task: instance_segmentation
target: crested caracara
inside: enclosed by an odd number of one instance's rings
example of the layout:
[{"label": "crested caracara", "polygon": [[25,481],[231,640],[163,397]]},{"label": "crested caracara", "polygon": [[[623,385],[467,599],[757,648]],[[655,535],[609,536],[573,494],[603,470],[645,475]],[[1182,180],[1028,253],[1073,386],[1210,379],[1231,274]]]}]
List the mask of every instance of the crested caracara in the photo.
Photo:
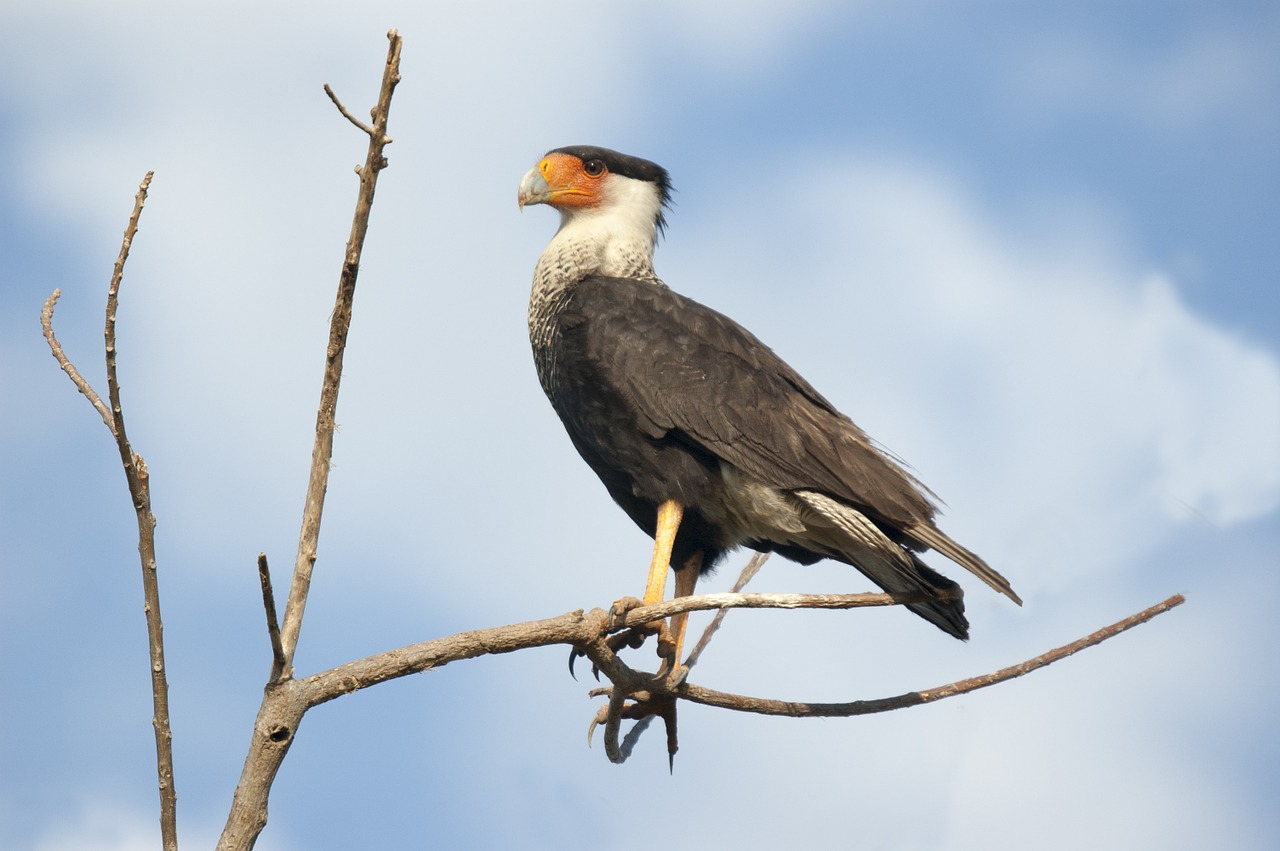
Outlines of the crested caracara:
[{"label": "crested caracara", "polygon": [[[676,571],[678,596],[692,593],[697,576],[738,545],[808,564],[827,557],[855,567],[885,591],[925,597],[908,608],[947,633],[963,640],[969,634],[960,587],[925,564],[917,554],[932,548],[1019,604],[1020,600],[1002,575],[937,528],[931,493],[773,351],[733,320],[668,288],[655,273],[652,257],[672,191],[668,172],[652,162],[599,147],[573,146],[552,150],[521,180],[518,204],[547,204],[560,211],[560,226],[536,265],[528,311],[529,332],[539,381],[579,453],[631,519],[656,541],[643,603],[661,601],[668,565]],[[684,623],[676,623],[677,647]]]}]

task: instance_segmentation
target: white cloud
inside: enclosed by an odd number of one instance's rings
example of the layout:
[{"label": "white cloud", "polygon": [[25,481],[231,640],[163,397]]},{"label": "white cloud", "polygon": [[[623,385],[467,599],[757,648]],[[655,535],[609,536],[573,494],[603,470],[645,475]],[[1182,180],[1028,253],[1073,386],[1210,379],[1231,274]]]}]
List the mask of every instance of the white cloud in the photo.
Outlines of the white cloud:
[{"label": "white cloud", "polygon": [[[1019,589],[1115,568],[1155,546],[1190,516],[1225,525],[1265,516],[1280,502],[1280,371],[1274,354],[1199,317],[1187,307],[1166,275],[1147,272],[1125,252],[1122,229],[1089,205],[1032,203],[1033,216],[995,214],[962,182],[935,167],[874,155],[797,151],[789,159],[824,164],[819,177],[778,190],[780,211],[768,222],[741,199],[726,198],[726,208],[747,212],[717,224],[711,247],[701,233],[673,233],[715,262],[736,256],[737,234],[783,228],[777,239],[794,247],[779,253],[777,241],[731,274],[735,287],[703,296],[724,307],[743,302],[767,315],[775,335],[755,325],[767,342],[781,338],[786,356],[847,412],[920,470],[923,478],[962,511],[945,521],[981,529],[979,537],[1011,549],[1000,560],[1042,571],[1014,583]],[[689,280],[715,281],[718,273],[694,257]],[[806,281],[803,290],[770,290],[770,281]]]},{"label": "white cloud", "polygon": [[1217,524],[1228,525],[1258,518],[1275,510],[1280,492],[1280,373],[1275,354],[1199,319],[1182,302],[1168,279],[1155,275],[1144,282],[1138,299],[1136,321],[1126,353],[1138,393],[1133,400],[1133,409],[1143,417],[1146,433],[1143,442],[1153,447],[1161,465],[1157,491],[1165,498],[1167,508],[1181,516],[1188,510]]}]

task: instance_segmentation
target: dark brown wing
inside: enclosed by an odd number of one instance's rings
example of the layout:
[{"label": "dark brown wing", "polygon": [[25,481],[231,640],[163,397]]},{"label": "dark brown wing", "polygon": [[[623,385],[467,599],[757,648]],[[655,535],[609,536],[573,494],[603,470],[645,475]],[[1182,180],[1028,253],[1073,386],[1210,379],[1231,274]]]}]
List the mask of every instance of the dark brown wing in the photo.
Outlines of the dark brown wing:
[{"label": "dark brown wing", "polygon": [[853,505],[897,531],[932,522],[934,507],[919,482],[872,444],[867,435],[761,341],[730,318],[665,287],[631,279],[594,277],[579,282],[572,297],[576,312],[592,318],[586,330],[585,349],[594,360],[596,375],[628,403],[638,427],[657,440],[674,431],[759,481],[778,488],[818,490]]},{"label": "dark brown wing", "polygon": [[596,276],[577,283],[557,313],[557,331],[541,368],[549,371],[548,392],[576,446],[616,499],[643,528],[651,529],[649,502],[675,497],[696,508],[701,498],[719,498],[710,483],[722,481],[718,462],[727,462],[753,481],[790,493],[824,515],[830,525],[855,530],[868,520],[879,530],[883,546],[857,533],[842,543],[827,539],[775,541],[781,551],[803,560],[819,552],[849,562],[886,589],[935,591],[948,599],[910,605],[914,611],[959,638],[966,634],[959,588],[903,549],[934,548],[1017,601],[1007,581],[979,558],[942,533],[933,523],[935,509],[925,489],[776,354],[733,320],[653,282]]}]

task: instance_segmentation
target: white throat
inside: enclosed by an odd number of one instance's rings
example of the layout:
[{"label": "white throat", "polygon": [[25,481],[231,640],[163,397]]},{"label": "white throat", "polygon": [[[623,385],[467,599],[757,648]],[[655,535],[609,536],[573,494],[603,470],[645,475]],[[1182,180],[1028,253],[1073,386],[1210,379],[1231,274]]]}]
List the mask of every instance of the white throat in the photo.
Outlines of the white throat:
[{"label": "white throat", "polygon": [[561,210],[561,224],[541,258],[535,276],[535,285],[565,286],[590,274],[654,279],[653,255],[657,236],[657,221],[661,208],[661,200],[654,184],[614,174],[609,176],[604,196],[597,207]]},{"label": "white throat", "polygon": [[553,340],[556,334],[555,317],[572,293],[575,284],[592,275],[641,279],[660,287],[664,286],[654,272],[653,259],[661,201],[657,187],[647,182],[611,174],[600,204],[594,207],[562,211],[560,227],[539,260],[535,271],[528,309],[529,333],[539,377],[545,392],[551,395],[556,368]]}]

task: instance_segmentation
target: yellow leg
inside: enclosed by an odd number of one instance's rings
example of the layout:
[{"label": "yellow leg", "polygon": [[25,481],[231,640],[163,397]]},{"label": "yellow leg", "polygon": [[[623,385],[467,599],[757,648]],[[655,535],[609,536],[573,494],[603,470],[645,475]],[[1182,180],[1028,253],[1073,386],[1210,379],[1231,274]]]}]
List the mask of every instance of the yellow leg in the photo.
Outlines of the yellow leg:
[{"label": "yellow leg", "polygon": [[[699,551],[694,553],[676,573],[676,582],[675,597],[692,596],[702,567],[703,553]],[[688,612],[673,615],[671,619],[671,630],[674,636],[675,644],[674,664],[677,670],[682,663],[684,638],[687,626]]]},{"label": "yellow leg", "polygon": [[675,537],[683,515],[683,506],[675,500],[666,500],[658,508],[653,559],[650,567],[643,600],[644,605],[652,605],[664,599],[666,577],[670,562]]}]

